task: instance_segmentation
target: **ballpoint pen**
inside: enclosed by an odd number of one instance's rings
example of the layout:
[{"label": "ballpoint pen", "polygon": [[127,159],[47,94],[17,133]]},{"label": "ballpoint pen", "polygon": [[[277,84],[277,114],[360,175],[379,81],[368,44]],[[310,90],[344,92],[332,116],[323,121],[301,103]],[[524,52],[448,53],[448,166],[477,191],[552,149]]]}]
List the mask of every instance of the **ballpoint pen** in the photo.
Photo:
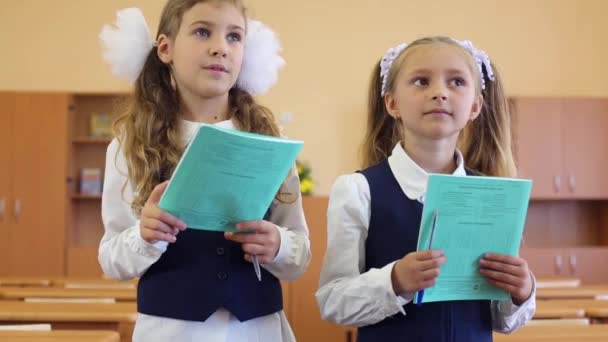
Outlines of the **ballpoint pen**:
[{"label": "ballpoint pen", "polygon": [[260,280],[261,282],[261,272],[259,262],[257,256],[258,255],[252,255],[252,260],[255,272],[259,282]]},{"label": "ballpoint pen", "polygon": [[[438,217],[438,208],[433,211],[432,219],[432,223],[430,236],[427,250],[431,250],[434,237],[435,230]],[[424,295],[424,289],[417,291],[417,300],[416,302],[417,306],[421,306],[422,304],[423,299]]]},{"label": "ballpoint pen", "polygon": [[[259,282],[260,280],[261,282],[261,271],[259,261],[257,257],[257,255],[253,254],[251,255],[252,259],[252,262],[256,276]],[[236,232],[238,233],[243,234],[255,234],[255,231],[244,231],[240,232]]]}]

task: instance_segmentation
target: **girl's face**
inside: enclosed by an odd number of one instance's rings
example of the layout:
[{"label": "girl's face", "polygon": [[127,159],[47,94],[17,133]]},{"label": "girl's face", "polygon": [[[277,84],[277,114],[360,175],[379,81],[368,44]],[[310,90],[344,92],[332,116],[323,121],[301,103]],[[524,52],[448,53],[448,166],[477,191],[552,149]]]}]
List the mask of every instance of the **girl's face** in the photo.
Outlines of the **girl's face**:
[{"label": "girl's face", "polygon": [[476,80],[470,65],[467,60],[466,52],[460,48],[449,44],[437,43],[438,44],[417,46],[407,50],[399,72],[396,76],[393,90],[385,96],[385,103],[390,115],[400,120],[403,126],[405,139],[442,140],[448,139],[456,143],[460,131],[464,128],[468,121],[475,119],[481,110],[482,98],[476,91]]},{"label": "girl's face", "polygon": [[239,74],[242,64],[245,33],[245,19],[239,9],[230,4],[218,1],[200,2],[184,13],[180,27],[174,39],[161,35],[158,42],[158,51],[160,59],[171,66],[172,72],[181,96],[209,98],[225,95],[233,87]]}]

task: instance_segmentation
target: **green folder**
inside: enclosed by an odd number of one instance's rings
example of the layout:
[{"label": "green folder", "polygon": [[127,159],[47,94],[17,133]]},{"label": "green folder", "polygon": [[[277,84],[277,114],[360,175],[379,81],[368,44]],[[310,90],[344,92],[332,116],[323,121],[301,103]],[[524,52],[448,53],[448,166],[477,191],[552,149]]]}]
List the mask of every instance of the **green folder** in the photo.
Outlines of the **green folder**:
[{"label": "green folder", "polygon": [[[424,290],[423,302],[429,302],[459,300],[505,300],[509,298],[508,293],[489,284],[479,273],[479,259],[486,253],[507,254],[517,256],[519,252],[532,184],[531,180],[492,177],[462,176],[431,174],[428,181],[427,191],[423,209],[417,248],[418,250],[439,249],[444,251],[448,261],[441,267],[435,286]],[[437,213],[434,231],[433,227],[433,213]],[[416,304],[419,296],[414,296]]]},{"label": "green folder", "polygon": [[201,125],[180,160],[166,190],[160,199],[159,207],[186,222],[188,228],[217,231],[235,231],[235,226],[238,222],[262,219],[287,176],[303,146],[303,142],[245,132],[208,125]]}]

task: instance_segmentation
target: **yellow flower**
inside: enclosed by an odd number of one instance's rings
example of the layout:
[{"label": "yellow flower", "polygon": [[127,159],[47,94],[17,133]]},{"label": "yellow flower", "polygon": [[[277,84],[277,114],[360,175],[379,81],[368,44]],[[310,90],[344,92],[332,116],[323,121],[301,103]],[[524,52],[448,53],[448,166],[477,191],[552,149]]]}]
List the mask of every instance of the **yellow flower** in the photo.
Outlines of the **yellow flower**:
[{"label": "yellow flower", "polygon": [[297,169],[298,175],[301,175],[303,172],[303,167],[299,165],[297,165]]},{"label": "yellow flower", "polygon": [[313,190],[313,186],[314,186],[311,180],[309,179],[302,179],[300,183],[301,191],[303,194],[307,194],[311,192]]}]

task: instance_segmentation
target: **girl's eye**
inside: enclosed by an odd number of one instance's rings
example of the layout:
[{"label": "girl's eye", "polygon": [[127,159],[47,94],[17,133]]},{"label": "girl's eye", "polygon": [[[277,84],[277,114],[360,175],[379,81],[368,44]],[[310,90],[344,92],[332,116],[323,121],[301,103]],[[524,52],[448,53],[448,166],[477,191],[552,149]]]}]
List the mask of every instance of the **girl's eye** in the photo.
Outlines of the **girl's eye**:
[{"label": "girl's eye", "polygon": [[466,84],[464,80],[465,79],[460,78],[456,78],[451,81],[451,84],[458,87],[463,86]]},{"label": "girl's eye", "polygon": [[237,42],[242,40],[242,38],[241,34],[237,33],[230,33],[227,38],[228,38],[228,41],[237,41]]},{"label": "girl's eye", "polygon": [[428,85],[428,79],[426,78],[416,78],[415,80],[414,78],[413,84],[417,86],[423,86]]},{"label": "girl's eye", "polygon": [[198,36],[207,38],[208,37],[210,36],[210,33],[208,29],[204,28],[196,28],[193,33]]}]

